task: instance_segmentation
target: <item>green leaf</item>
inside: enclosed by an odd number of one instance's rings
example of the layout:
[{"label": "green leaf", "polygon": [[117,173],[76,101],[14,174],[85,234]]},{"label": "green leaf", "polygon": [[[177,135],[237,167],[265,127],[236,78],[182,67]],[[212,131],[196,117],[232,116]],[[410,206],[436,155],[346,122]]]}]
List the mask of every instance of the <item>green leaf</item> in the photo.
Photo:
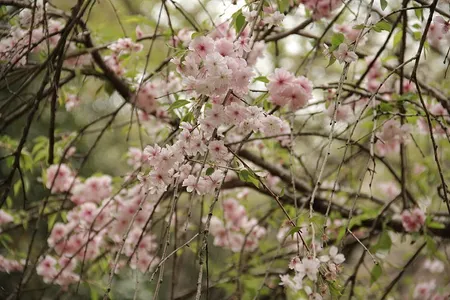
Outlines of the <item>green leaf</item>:
[{"label": "green leaf", "polygon": [[177,109],[185,106],[191,102],[187,100],[178,100],[176,101],[169,106],[168,110],[169,112],[175,110],[173,109]]},{"label": "green leaf", "polygon": [[433,255],[437,250],[437,246],[435,241],[430,236],[426,236],[426,245],[428,253],[428,254]]},{"label": "green leaf", "polygon": [[413,36],[414,40],[418,41],[420,40],[422,36],[422,32],[418,31],[414,32],[413,31]]},{"label": "green leaf", "polygon": [[115,92],[115,87],[108,81],[107,80],[104,84],[104,89],[106,93],[110,96]]},{"label": "green leaf", "polygon": [[268,97],[268,93],[266,92],[267,93],[263,93],[254,100],[253,104],[256,105],[260,104],[262,102]]},{"label": "green leaf", "polygon": [[182,122],[188,122],[188,123],[192,121],[193,121],[194,117],[195,116],[191,113],[193,112],[189,112],[182,118]]},{"label": "green leaf", "polygon": [[389,234],[387,230],[383,230],[381,234],[377,243],[377,244],[374,245],[373,250],[375,252],[379,250],[390,250],[392,245],[392,241]]},{"label": "green leaf", "polygon": [[6,200],[6,204],[8,208],[12,208],[13,204],[13,202],[12,198],[8,196]]},{"label": "green leaf", "polygon": [[90,299],[93,300],[98,300],[99,298],[98,292],[97,291],[95,287],[94,286],[90,286]]},{"label": "green leaf", "polygon": [[354,29],[360,30],[365,28],[365,25],[363,24],[360,24],[353,26],[353,30]]},{"label": "green leaf", "polygon": [[279,197],[283,197],[285,193],[285,187],[283,187],[279,195]]},{"label": "green leaf", "polygon": [[371,279],[370,283],[371,285],[378,280],[382,273],[382,269],[380,265],[381,264],[376,264],[371,271]]},{"label": "green leaf", "polygon": [[237,32],[239,33],[244,25],[246,21],[245,22],[245,18],[242,13],[242,10],[240,9],[232,15],[234,26]]},{"label": "green leaf", "polygon": [[384,11],[387,6],[388,3],[387,0],[380,0],[380,5],[382,10]]},{"label": "green leaf", "polygon": [[393,42],[394,47],[401,41],[402,37],[402,30],[400,30],[395,34]]},{"label": "green leaf", "polygon": [[248,170],[244,169],[245,170],[240,171],[238,175],[239,175],[239,177],[242,181],[247,182],[249,177],[249,173],[250,174]]},{"label": "green leaf", "polygon": [[261,76],[254,78],[253,82],[260,81],[266,83],[270,82],[269,81],[266,76]]},{"label": "green leaf", "polygon": [[279,11],[282,13],[286,12],[289,9],[290,5],[290,0],[279,0],[277,4],[278,4]]},{"label": "green leaf", "polygon": [[214,170],[215,169],[211,167],[206,170],[206,175],[209,176],[212,174],[213,174]]},{"label": "green leaf", "polygon": [[[423,21],[423,9],[415,9],[414,11],[416,16],[419,20]],[[413,5],[416,7],[418,7],[418,5]]]},{"label": "green leaf", "polygon": [[21,184],[21,180],[19,179],[14,185],[13,189],[15,197],[16,196],[17,196],[20,190]]},{"label": "green leaf", "polygon": [[248,182],[253,184],[257,187],[259,188],[259,181],[257,175],[250,171],[246,169],[245,169],[241,171],[238,171],[238,175],[241,181]]},{"label": "green leaf", "polygon": [[437,229],[444,229],[445,227],[445,225],[441,223],[434,221],[430,221],[427,225],[427,227]]},{"label": "green leaf", "polygon": [[377,32],[382,31],[386,31],[390,32],[392,30],[392,26],[389,22],[383,21],[381,21],[376,24],[375,24],[374,28]]},{"label": "green leaf", "polygon": [[332,54],[330,57],[330,59],[328,65],[325,67],[327,68],[335,63],[336,59]]},{"label": "green leaf", "polygon": [[331,38],[331,48],[336,47],[336,48],[345,41],[345,36],[341,33],[335,33]]},{"label": "green leaf", "polygon": [[56,219],[58,215],[58,213],[53,213],[55,214],[51,214],[48,219],[48,230],[52,230],[51,229],[55,223],[56,221]]},{"label": "green leaf", "polygon": [[197,37],[203,36],[205,35],[204,32],[200,31],[201,32],[193,32],[191,36],[191,40],[196,38]]},{"label": "green leaf", "polygon": [[286,237],[290,236],[294,236],[293,235],[301,230],[301,227],[297,226],[296,226],[292,228],[287,232]]}]

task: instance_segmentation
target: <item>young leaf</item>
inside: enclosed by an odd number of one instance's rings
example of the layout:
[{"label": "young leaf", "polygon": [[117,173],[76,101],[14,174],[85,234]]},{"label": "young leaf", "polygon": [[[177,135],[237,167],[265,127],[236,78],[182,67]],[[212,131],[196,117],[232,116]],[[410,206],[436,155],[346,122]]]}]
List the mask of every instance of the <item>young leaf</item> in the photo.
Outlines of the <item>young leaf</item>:
[{"label": "young leaf", "polygon": [[385,21],[381,21],[377,23],[374,27],[375,30],[375,28],[379,29],[375,31],[381,31],[383,30],[389,32],[392,30],[392,25],[389,23]]},{"label": "young leaf", "polygon": [[373,268],[371,272],[371,279],[370,283],[371,285],[378,280],[382,273],[382,269],[380,265],[381,264],[376,264]]},{"label": "young leaf", "polygon": [[169,112],[174,110],[175,109],[183,107],[191,102],[187,100],[178,100],[173,103],[172,103],[168,109]]},{"label": "young leaf", "polygon": [[380,0],[380,5],[382,10],[384,11],[387,6],[388,3],[387,0]]},{"label": "young leaf", "polygon": [[286,237],[289,236],[293,236],[293,235],[301,230],[301,227],[297,226],[292,228],[288,231],[288,232],[286,236]]},{"label": "young leaf", "polygon": [[242,10],[239,10],[235,13],[234,13],[232,17],[234,21],[234,25],[236,30],[236,32],[240,32],[245,23],[245,18],[242,13]]},{"label": "young leaf", "polygon": [[269,81],[266,76],[261,76],[254,78],[254,82],[259,81],[266,83],[270,82]]},{"label": "young leaf", "polygon": [[345,40],[345,36],[341,33],[334,33],[331,39],[331,44],[332,44],[329,50],[329,52],[331,52],[338,48],[340,44],[344,42]]},{"label": "young leaf", "polygon": [[211,167],[206,170],[206,175],[209,176],[212,174],[213,174],[214,170],[215,169]]},{"label": "young leaf", "polygon": [[402,30],[400,30],[395,34],[393,43],[394,47],[401,41],[402,37]]}]

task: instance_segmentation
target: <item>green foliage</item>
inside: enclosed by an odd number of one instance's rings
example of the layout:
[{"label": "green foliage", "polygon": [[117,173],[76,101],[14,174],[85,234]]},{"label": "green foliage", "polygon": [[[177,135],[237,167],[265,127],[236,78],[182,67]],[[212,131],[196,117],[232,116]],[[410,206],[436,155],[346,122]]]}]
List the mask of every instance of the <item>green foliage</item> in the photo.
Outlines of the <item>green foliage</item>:
[{"label": "green foliage", "polygon": [[381,21],[380,21],[373,26],[373,29],[377,32],[385,31],[390,32],[392,29],[392,25],[388,22],[383,20]]},{"label": "green foliage", "polygon": [[379,279],[382,274],[382,269],[380,264],[375,264],[375,265],[372,269],[370,275],[371,278],[370,283],[371,285]]},{"label": "green foliage", "polygon": [[289,9],[290,3],[292,1],[288,0],[277,0],[278,8],[281,13],[287,12],[286,11]]},{"label": "green foliage", "polygon": [[259,76],[255,78],[254,78],[253,82],[259,81],[265,83],[269,83],[269,81],[267,77],[265,76]]},{"label": "green foliage", "polygon": [[258,188],[260,183],[258,178],[259,178],[253,171],[248,169],[243,169],[245,170],[238,171],[238,175],[240,180],[246,182],[247,182],[254,184]]},{"label": "green foliage", "polygon": [[214,168],[211,167],[207,169],[205,174],[208,176],[212,175],[214,171]]},{"label": "green foliage", "polygon": [[392,245],[392,241],[390,237],[389,232],[386,227],[381,233],[377,242],[371,249],[372,252],[382,251],[382,252],[391,250]]},{"label": "green foliage", "polygon": [[242,10],[237,10],[232,16],[233,24],[236,30],[236,32],[240,32],[243,27],[245,24],[245,18],[242,13]]},{"label": "green foliage", "polygon": [[176,101],[169,106],[168,111],[170,112],[174,110],[185,106],[191,102],[187,100],[178,100]]},{"label": "green foliage", "polygon": [[345,41],[345,36],[341,33],[336,33],[332,35],[331,40],[331,46],[329,50],[331,52],[335,50],[339,47],[339,45]]}]

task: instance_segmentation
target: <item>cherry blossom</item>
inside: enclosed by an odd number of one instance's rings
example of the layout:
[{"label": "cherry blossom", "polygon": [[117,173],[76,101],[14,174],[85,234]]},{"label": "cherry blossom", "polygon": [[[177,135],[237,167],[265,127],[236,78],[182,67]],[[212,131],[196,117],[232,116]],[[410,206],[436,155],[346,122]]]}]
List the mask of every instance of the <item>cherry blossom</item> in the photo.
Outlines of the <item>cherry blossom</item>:
[{"label": "cherry blossom", "polygon": [[436,273],[438,274],[444,272],[445,269],[445,265],[444,264],[441,260],[437,259],[426,259],[424,263],[424,268],[428,270],[432,273]]},{"label": "cherry blossom", "polygon": [[297,110],[305,106],[312,97],[312,84],[306,77],[302,76],[295,78],[293,74],[283,69],[275,69],[274,73],[268,76],[269,82],[267,86],[269,91],[270,99],[274,104],[282,106],[289,105],[292,110]]},{"label": "cherry blossom", "polygon": [[332,14],[332,12],[342,5],[342,2],[337,0],[300,0],[300,3],[302,3],[312,12],[313,16],[313,18],[317,19],[324,18],[329,18]]},{"label": "cherry blossom", "polygon": [[114,52],[120,54],[124,54],[132,52],[138,52],[142,50],[144,46],[138,43],[134,43],[130,38],[120,38],[115,42],[108,46],[108,48],[112,50]]},{"label": "cherry blossom", "polygon": [[56,165],[56,164],[51,166],[47,169],[46,174],[47,178],[46,183],[46,187],[54,193],[61,192],[68,192],[72,185],[75,179],[70,168],[65,164]]},{"label": "cherry blossom", "polygon": [[341,43],[338,48],[337,50],[333,51],[333,54],[340,63],[350,63],[356,61],[358,58],[357,54],[353,51],[350,51],[347,44],[345,43]]},{"label": "cherry blossom", "polygon": [[386,121],[383,125],[381,134],[377,134],[378,139],[375,146],[379,155],[384,156],[389,153],[394,152],[398,152],[401,143],[407,143],[410,130],[410,126],[407,124],[400,125],[399,121],[393,120]]},{"label": "cherry blossom", "polygon": [[23,265],[21,262],[14,260],[5,258],[4,256],[0,255],[0,272],[4,272],[9,273],[13,272],[22,271],[23,269]]},{"label": "cherry blossom", "polygon": [[14,219],[13,216],[12,216],[6,212],[4,210],[0,209],[0,225],[6,224],[12,222],[13,222]]},{"label": "cherry blossom", "polygon": [[344,254],[338,253],[338,248],[335,246],[331,246],[329,251],[329,255],[325,255],[320,257],[319,260],[322,262],[328,262],[330,261],[337,265],[342,264],[345,260]]},{"label": "cherry blossom", "polygon": [[414,208],[412,211],[406,210],[403,211],[401,215],[402,224],[405,231],[410,232],[418,232],[424,224],[425,222],[425,215],[423,211],[419,208]]},{"label": "cherry blossom", "polygon": [[424,282],[417,284],[414,290],[413,298],[416,299],[426,299],[430,298],[433,292],[436,288],[436,284],[434,280],[430,280],[432,281]]}]

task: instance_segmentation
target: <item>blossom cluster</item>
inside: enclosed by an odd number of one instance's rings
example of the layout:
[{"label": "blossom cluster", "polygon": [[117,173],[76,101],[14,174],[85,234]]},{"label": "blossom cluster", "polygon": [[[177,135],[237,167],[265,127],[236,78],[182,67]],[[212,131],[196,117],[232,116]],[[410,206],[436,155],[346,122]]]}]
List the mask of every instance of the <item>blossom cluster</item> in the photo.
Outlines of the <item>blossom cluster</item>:
[{"label": "blossom cluster", "polygon": [[166,116],[167,114],[166,110],[160,107],[160,101],[164,100],[169,103],[172,103],[173,99],[170,95],[171,93],[179,91],[181,88],[180,79],[171,71],[166,78],[162,79],[156,79],[141,84],[141,78],[137,78],[135,86],[136,94],[135,105],[144,112],[148,114],[154,113],[161,118]]},{"label": "blossom cluster", "polygon": [[131,38],[121,38],[116,41],[112,43],[108,46],[108,49],[112,50],[112,53],[108,56],[105,57],[105,62],[108,67],[115,73],[120,76],[124,74],[126,70],[123,65],[121,61],[121,57],[126,54],[129,54],[133,52],[140,52],[143,48],[143,44],[133,42]]},{"label": "blossom cluster", "polygon": [[336,0],[300,0],[300,3],[304,4],[309,10],[311,10],[313,18],[315,19],[328,18],[332,16],[333,11],[334,11],[342,5],[342,1]]},{"label": "blossom cluster", "polygon": [[289,106],[290,109],[297,110],[305,106],[312,97],[312,84],[305,76],[296,77],[291,73],[283,69],[275,69],[274,73],[269,76],[268,90],[271,102],[280,106]]},{"label": "blossom cluster", "polygon": [[396,153],[400,150],[400,145],[408,142],[411,129],[410,125],[406,124],[401,125],[397,120],[392,119],[385,122],[382,128],[381,133],[377,134],[377,141],[375,145],[377,151],[380,156],[384,156],[390,153]]},{"label": "blossom cluster", "polygon": [[289,264],[289,269],[294,270],[295,274],[294,276],[287,274],[279,276],[281,280],[280,284],[296,292],[303,290],[314,299],[322,299],[322,296],[318,293],[313,293],[310,285],[305,285],[309,282],[315,284],[318,280],[319,269],[321,268],[326,270],[324,275],[326,280],[335,281],[337,276],[341,271],[341,265],[345,260],[344,254],[338,253],[338,248],[334,246],[330,246],[329,253],[321,256],[319,258],[315,257],[306,256],[301,259],[298,255],[292,258]]},{"label": "blossom cluster", "polygon": [[[427,106],[428,111],[431,115],[431,119],[433,123],[438,123],[433,126],[431,130],[437,137],[446,135],[450,133],[450,129],[442,125],[444,120],[449,122],[450,118],[449,112],[444,108],[440,102],[428,105]],[[423,117],[424,118],[420,118],[417,122],[420,132],[428,135],[430,132],[429,125],[427,119]],[[442,123],[434,122],[438,120]]]},{"label": "blossom cluster", "polygon": [[[243,250],[248,251],[253,251],[257,249],[260,239],[266,235],[266,229],[258,224],[258,221],[254,218],[249,218],[245,208],[235,199],[229,198],[224,200],[222,205],[223,209],[224,221],[215,216],[212,216],[210,222],[210,232],[214,238],[214,245],[232,250],[234,252],[239,252]],[[203,217],[203,222],[206,222],[207,217]]]},{"label": "blossom cluster", "polygon": [[0,255],[0,272],[4,272],[9,273],[23,270],[23,266],[24,262],[5,258],[4,256]]},{"label": "blossom cluster", "polygon": [[421,229],[425,222],[425,215],[423,211],[419,208],[415,208],[410,211],[411,210],[404,210],[401,215],[402,225],[406,232],[417,232]]},{"label": "blossom cluster", "polygon": [[178,72],[182,75],[187,90],[192,91],[192,93],[201,94],[214,98],[222,98],[231,90],[238,95],[243,95],[248,93],[248,87],[250,80],[253,75],[253,71],[249,64],[249,60],[244,60],[244,55],[250,52],[249,39],[242,36],[235,42],[226,38],[216,38],[215,40],[209,36],[200,36],[195,38],[190,42],[187,54],[180,58],[174,59]]},{"label": "blossom cluster", "polygon": [[[44,0],[35,1],[36,9],[30,9],[26,8],[22,9],[18,17],[20,23],[12,26],[8,35],[0,40],[0,61],[7,61],[14,65],[20,66],[26,64],[30,54],[46,51],[48,48],[53,49],[59,41],[61,33],[64,27],[64,23],[59,19],[50,18],[46,21],[44,27]],[[65,65],[72,66],[79,66],[88,64],[90,61],[90,55],[87,54],[71,56],[71,54],[76,53],[77,49],[75,42],[67,42],[67,49],[66,54],[69,58],[65,59]],[[49,3],[46,3],[46,10],[48,9]]]},{"label": "blossom cluster", "polygon": [[448,44],[450,41],[450,20],[445,20],[442,16],[438,15],[433,18],[433,22],[430,25],[427,37],[431,45],[438,48],[442,41],[446,39]]},{"label": "blossom cluster", "polygon": [[14,218],[9,214],[3,210],[1,208],[0,210],[0,225],[1,225],[13,222]]},{"label": "blossom cluster", "polygon": [[[284,19],[285,16],[277,10],[272,6],[264,6],[263,9],[264,16],[261,20],[262,25],[267,25],[269,28],[273,26],[277,26],[281,24]],[[245,16],[245,20],[250,24],[256,20],[257,20],[258,16],[258,11],[256,10],[249,10],[247,11],[243,11],[243,15]]]},{"label": "blossom cluster", "polygon": [[81,261],[94,261],[104,250],[117,251],[122,241],[122,236],[128,232],[122,257],[117,267],[122,267],[129,258],[131,268],[145,272],[154,267],[160,261],[155,253],[157,246],[154,236],[149,232],[144,230],[146,223],[153,211],[156,211],[153,198],[148,196],[142,185],[136,185],[127,189],[122,189],[118,195],[112,196],[112,178],[106,175],[87,178],[84,182],[79,178],[74,176],[68,164],[51,165],[47,170],[47,188],[52,188],[52,193],[63,192],[68,192],[75,207],[66,214],[67,223],[59,222],[54,224],[47,242],[57,257],[48,255],[41,259],[37,267],[37,273],[42,276],[45,282],[58,284],[65,287],[80,280],[75,270]]}]

